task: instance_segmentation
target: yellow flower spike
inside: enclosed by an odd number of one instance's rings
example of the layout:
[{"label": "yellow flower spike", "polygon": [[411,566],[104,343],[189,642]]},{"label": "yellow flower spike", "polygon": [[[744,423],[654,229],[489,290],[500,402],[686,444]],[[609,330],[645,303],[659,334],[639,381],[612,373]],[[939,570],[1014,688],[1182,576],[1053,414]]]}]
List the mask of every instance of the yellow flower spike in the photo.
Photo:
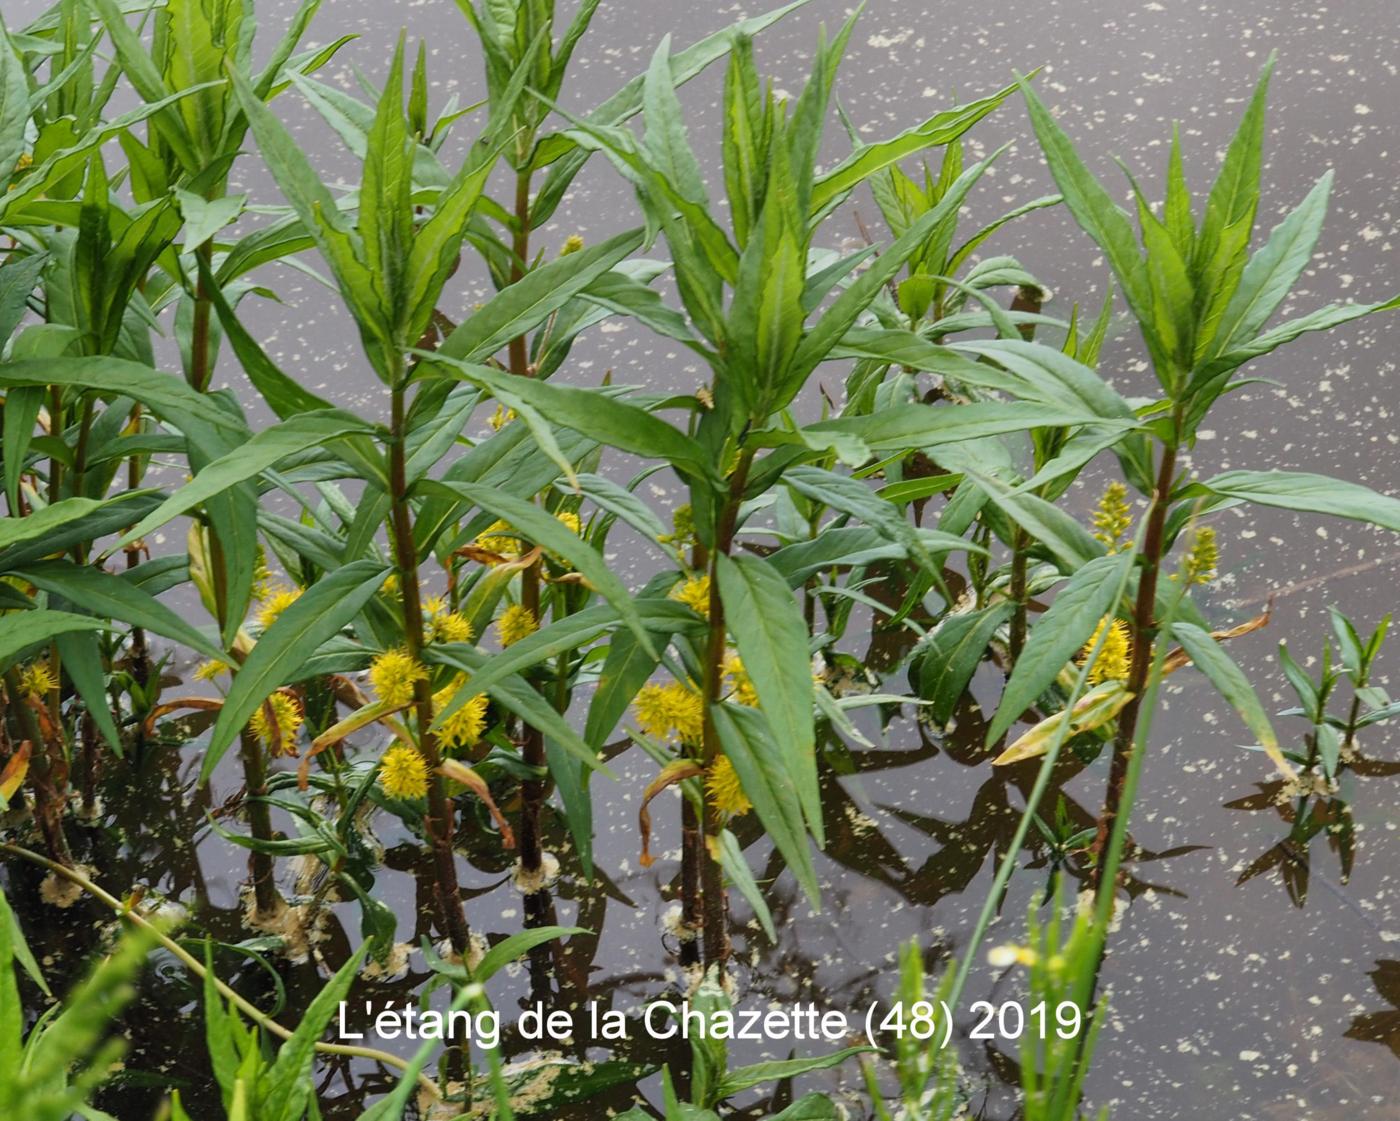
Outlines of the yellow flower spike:
[{"label": "yellow flower spike", "polygon": [[302,594],[302,589],[284,586],[275,587],[264,597],[256,615],[257,622],[265,630]]},{"label": "yellow flower spike", "polygon": [[704,700],[698,690],[679,682],[671,682],[664,685],[652,683],[645,684],[634,697],[633,704],[639,727],[648,736],[691,744],[699,744],[703,738]]},{"label": "yellow flower spike", "polygon": [[523,605],[513,603],[505,610],[497,621],[498,633],[502,647],[508,647],[538,630],[539,624],[533,613]]},{"label": "yellow flower spike", "polygon": [[669,594],[669,598],[679,601],[704,618],[708,618],[711,587],[709,575],[700,575],[686,580],[674,587]]},{"label": "yellow flower spike", "polygon": [[[297,735],[304,722],[304,714],[300,704],[292,694],[284,690],[276,691],[256,710],[249,723],[249,727],[270,753],[295,756]],[[269,709],[273,717],[269,721]]]},{"label": "yellow flower spike", "polygon": [[511,526],[503,520],[498,520],[489,526],[476,538],[476,546],[485,551],[507,557],[514,557],[520,553],[520,544]]},{"label": "yellow flower spike", "polygon": [[1123,539],[1132,524],[1131,510],[1129,505],[1127,488],[1121,483],[1116,481],[1109,484],[1100,499],[1092,521],[1096,531],[1093,536],[1105,545],[1110,554],[1120,551],[1126,543]]},{"label": "yellow flower spike", "polygon": [[57,687],[57,682],[47,662],[35,662],[23,667],[19,676],[21,691],[31,697],[44,697]]},{"label": "yellow flower spike", "polygon": [[585,242],[581,235],[576,233],[569,235],[560,251],[560,257],[566,256],[580,251],[584,248]]},{"label": "yellow flower spike", "polygon": [[508,423],[516,418],[516,412],[512,409],[508,409],[499,403],[491,418],[489,418],[489,423],[493,431],[499,431]]},{"label": "yellow flower spike", "polygon": [[[729,699],[741,705],[749,707],[757,707],[759,703],[757,693],[739,655],[732,652],[726,657],[724,667],[725,674],[731,679],[731,689]],[[821,685],[819,680],[816,684]]]},{"label": "yellow flower spike", "polygon": [[193,673],[194,679],[213,683],[221,674],[228,672],[229,667],[224,663],[213,660],[206,660],[199,665]]},{"label": "yellow flower spike", "polygon": [[474,631],[470,622],[464,615],[450,610],[442,596],[430,596],[425,599],[422,605],[429,641],[438,642],[469,642],[474,636]]},{"label": "yellow flower spike", "polygon": [[722,813],[732,816],[742,815],[750,811],[753,807],[752,803],[745,794],[736,771],[731,761],[725,755],[717,755],[706,774],[705,785],[716,808]]},{"label": "yellow flower spike", "polygon": [[380,700],[395,706],[403,706],[411,702],[414,696],[416,682],[428,679],[427,669],[403,648],[394,648],[377,655],[371,663],[368,673],[370,683]]},{"label": "yellow flower spike", "polygon": [[1108,632],[1099,655],[1089,672],[1089,683],[1095,685],[1108,681],[1125,681],[1129,675],[1131,655],[1131,641],[1126,623],[1120,619],[1105,617],[1101,621],[1083,648],[1080,657],[1081,662],[1088,658],[1106,627]]},{"label": "yellow flower spike", "polygon": [[417,750],[402,744],[397,744],[385,752],[380,761],[379,782],[385,793],[391,797],[406,799],[420,798],[426,795],[428,788],[428,772],[425,762]]},{"label": "yellow flower spike", "polygon": [[[478,743],[485,730],[488,699],[487,695],[478,695],[465,703],[443,721],[439,731],[440,742],[451,747],[471,747]],[[443,712],[466,680],[465,675],[459,675],[451,684],[434,694],[433,701],[435,714]]]},{"label": "yellow flower spike", "polygon": [[561,511],[555,515],[557,520],[572,532],[575,536],[581,536],[582,532],[582,525],[580,517],[577,513],[570,511]]},{"label": "yellow flower spike", "polygon": [[1190,549],[1187,554],[1184,566],[1186,583],[1192,585],[1204,585],[1210,583],[1217,574],[1219,553],[1215,530],[1207,525],[1197,529]]},{"label": "yellow flower spike", "polygon": [[676,508],[673,514],[673,533],[663,535],[657,539],[660,544],[669,544],[686,545],[694,536],[693,509],[688,503]]}]

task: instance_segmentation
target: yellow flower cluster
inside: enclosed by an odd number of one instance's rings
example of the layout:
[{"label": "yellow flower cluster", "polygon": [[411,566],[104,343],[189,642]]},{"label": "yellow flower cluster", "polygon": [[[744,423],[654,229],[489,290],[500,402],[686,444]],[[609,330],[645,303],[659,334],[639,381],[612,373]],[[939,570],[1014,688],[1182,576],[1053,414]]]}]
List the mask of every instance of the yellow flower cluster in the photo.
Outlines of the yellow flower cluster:
[{"label": "yellow flower cluster", "polygon": [[1118,552],[1128,543],[1123,540],[1132,523],[1131,510],[1129,505],[1127,487],[1116,481],[1109,484],[1100,499],[1092,520],[1095,530],[1094,537],[1105,545],[1110,554]]},{"label": "yellow flower cluster", "polygon": [[489,421],[490,426],[494,431],[498,431],[517,416],[514,409],[507,409],[505,405],[499,404]]},{"label": "yellow flower cluster", "polygon": [[300,704],[293,694],[285,690],[276,691],[256,710],[249,723],[250,728],[271,754],[297,755],[296,738],[304,722],[304,714]]},{"label": "yellow flower cluster", "polygon": [[258,609],[256,617],[258,623],[265,631],[302,593],[302,589],[280,585],[270,589],[264,597]]},{"label": "yellow flower cluster", "polygon": [[741,659],[738,654],[731,653],[725,659],[724,670],[731,683],[729,699],[741,705],[752,707],[757,707],[759,703],[757,693]]},{"label": "yellow flower cluster", "polygon": [[57,687],[57,682],[47,662],[33,662],[23,667],[19,676],[21,691],[31,697],[44,697]]},{"label": "yellow flower cluster", "polygon": [[404,649],[394,648],[377,655],[371,663],[368,673],[370,683],[379,699],[394,706],[408,705],[414,696],[416,682],[428,679],[427,669]]},{"label": "yellow flower cluster", "polygon": [[220,675],[228,671],[229,667],[223,662],[212,660],[205,660],[195,670],[193,675],[196,680],[211,682],[215,681]]},{"label": "yellow flower cluster", "polygon": [[519,541],[510,525],[502,520],[497,520],[487,527],[476,539],[475,544],[480,549],[506,557],[519,556]]},{"label": "yellow flower cluster", "polygon": [[1212,527],[1202,526],[1197,529],[1190,549],[1187,554],[1184,566],[1186,583],[1194,585],[1204,585],[1210,583],[1217,574],[1219,554],[1215,531]]},{"label": "yellow flower cluster", "polygon": [[581,235],[576,233],[569,235],[560,251],[560,256],[563,257],[580,251],[584,248],[585,242]]},{"label": "yellow flower cluster", "polygon": [[502,647],[508,647],[538,630],[538,622],[531,610],[520,604],[512,604],[506,608],[497,621],[497,630]]},{"label": "yellow flower cluster", "polygon": [[671,590],[670,598],[679,601],[703,617],[708,619],[711,588],[710,576],[706,575],[699,575],[683,581]]},{"label": "yellow flower cluster", "polygon": [[448,608],[442,597],[432,596],[423,601],[423,610],[428,637],[430,641],[443,643],[458,642],[468,642],[475,636],[470,622],[465,616]]},{"label": "yellow flower cluster", "polygon": [[673,739],[686,744],[698,744],[703,740],[704,714],[703,698],[698,690],[684,683],[672,682],[662,685],[649,682],[639,690],[632,703],[641,730],[649,736],[660,739]]},{"label": "yellow flower cluster", "polygon": [[424,797],[428,788],[428,773],[426,763],[417,750],[402,744],[397,744],[385,752],[380,761],[379,780],[382,790],[391,797],[408,799]]},{"label": "yellow flower cluster", "polygon": [[1130,669],[1131,641],[1126,623],[1121,619],[1105,617],[1098,625],[1081,652],[1081,660],[1087,659],[1107,626],[1108,630],[1103,647],[1089,672],[1089,680],[1092,685],[1108,681],[1123,681],[1127,679]]},{"label": "yellow flower cluster", "polygon": [[[488,697],[483,694],[472,698],[450,715],[442,724],[439,730],[439,738],[444,745],[457,748],[470,747],[478,743],[486,728]],[[441,714],[448,706],[454,696],[467,680],[465,675],[458,675],[450,684],[433,695],[434,714]]]},{"label": "yellow flower cluster", "polygon": [[744,792],[737,773],[731,761],[725,755],[719,755],[714,759],[706,774],[705,785],[716,808],[722,813],[733,816],[745,814],[754,807]]}]

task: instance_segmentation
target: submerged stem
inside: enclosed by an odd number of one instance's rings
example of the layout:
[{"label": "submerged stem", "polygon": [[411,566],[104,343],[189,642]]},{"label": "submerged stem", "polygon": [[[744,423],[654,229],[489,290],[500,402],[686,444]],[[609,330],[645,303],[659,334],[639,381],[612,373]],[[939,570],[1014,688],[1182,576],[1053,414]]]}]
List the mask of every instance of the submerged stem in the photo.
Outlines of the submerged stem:
[{"label": "submerged stem", "polygon": [[[122,917],[151,934],[160,944],[200,978],[209,974],[206,968],[177,941],[167,935],[137,910],[104,890],[80,872],[17,845],[0,842],[0,851],[38,865],[66,879],[97,899]],[[266,1031],[284,1041],[290,1040],[294,1033],[261,1011],[215,975],[209,978],[221,995]],[[399,1056],[372,1048],[341,1044],[331,1044],[317,1040],[313,1046],[318,1053],[364,1058],[406,1072],[412,1064]],[[432,1080],[420,1073],[417,1078],[420,1086],[436,1100],[441,1097],[441,1092]]]}]

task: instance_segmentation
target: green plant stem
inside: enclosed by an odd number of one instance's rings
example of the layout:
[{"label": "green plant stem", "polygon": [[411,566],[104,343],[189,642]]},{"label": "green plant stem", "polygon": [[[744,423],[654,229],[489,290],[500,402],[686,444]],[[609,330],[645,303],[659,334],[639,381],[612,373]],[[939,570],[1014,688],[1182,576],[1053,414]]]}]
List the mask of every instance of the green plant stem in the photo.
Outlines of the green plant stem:
[{"label": "green plant stem", "polygon": [[[466,955],[470,934],[461,900],[453,849],[454,815],[439,768],[442,762],[436,736],[431,730],[434,717],[431,685],[425,678],[414,683],[414,707],[417,723],[417,748],[428,770],[428,811],[423,820],[434,867],[434,891],[442,931],[458,954]],[[420,662],[424,639],[417,556],[406,476],[404,374],[402,368],[394,370],[390,443],[391,534],[399,576],[405,644],[410,657]]]},{"label": "green plant stem", "polygon": [[1104,879],[1104,851],[1118,814],[1125,804],[1125,784],[1137,726],[1152,663],[1156,634],[1156,597],[1163,552],[1165,524],[1170,509],[1177,450],[1174,444],[1166,444],[1163,449],[1141,550],[1142,561],[1132,627],[1132,658],[1125,688],[1132,696],[1119,717],[1104,805],[1097,823],[1097,831],[1092,850],[1097,857],[1091,876],[1091,885],[1097,893],[1113,892],[1113,883]]},{"label": "green plant stem", "polygon": [[[708,770],[721,753],[719,738],[712,719],[712,706],[719,703],[722,695],[723,664],[727,642],[727,629],[716,564],[719,557],[729,555],[736,529],[738,513],[755,451],[746,449],[741,454],[731,477],[729,492],[722,507],[716,528],[713,553],[709,567],[709,626],[703,671],[702,694],[704,705],[702,764]],[[703,840],[702,866],[703,942],[705,965],[723,964],[731,954],[728,925],[728,909],[722,867],[716,856],[723,824],[720,812],[707,789],[702,820]]]},{"label": "green plant stem", "polygon": [[1027,580],[1029,536],[1018,525],[1013,536],[1009,593],[1014,605],[1010,628],[1009,641],[1010,671],[1018,661],[1024,648],[1027,635]]},{"label": "green plant stem", "polygon": [[[204,978],[208,973],[204,965],[175,940],[169,937],[138,910],[107,892],[81,873],[20,846],[8,843],[0,843],[0,851],[44,868],[66,879],[97,899],[120,916],[153,936],[162,947],[177,958],[198,977]],[[259,1009],[216,976],[211,976],[212,983],[221,995],[264,1030],[284,1041],[291,1040],[293,1033]],[[313,1046],[318,1053],[367,1059],[401,1071],[410,1069],[409,1061],[390,1053],[372,1048],[316,1041]],[[436,1100],[440,1099],[441,1093],[435,1083],[425,1075],[419,1074],[419,1085]]]}]

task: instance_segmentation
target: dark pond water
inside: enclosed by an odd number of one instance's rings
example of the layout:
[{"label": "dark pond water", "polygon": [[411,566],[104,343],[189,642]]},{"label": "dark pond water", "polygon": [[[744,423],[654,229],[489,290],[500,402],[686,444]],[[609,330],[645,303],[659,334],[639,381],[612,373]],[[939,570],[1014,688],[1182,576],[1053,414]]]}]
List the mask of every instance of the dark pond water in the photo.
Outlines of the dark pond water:
[{"label": "dark pond water", "polygon": [[[1120,1121],[1199,1118],[1400,1119],[1400,814],[1397,740],[1382,726],[1362,738],[1367,775],[1351,778],[1358,850],[1349,879],[1322,840],[1315,842],[1304,898],[1300,865],[1276,848],[1288,828],[1272,808],[1250,809],[1269,773],[1258,756],[1239,749],[1248,733],[1189,671],[1174,677],[1153,737],[1134,833],[1145,854],[1132,868],[1137,890],[1105,968],[1113,1005],[1088,1094]],[[1183,2],[1175,0],[994,0],[958,5],[872,0],[854,36],[839,89],[844,108],[869,136],[899,130],[961,96],[975,97],[1040,64],[1040,88],[1092,165],[1108,175],[1115,154],[1158,183],[1172,120],[1181,121],[1189,174],[1202,189],[1265,56],[1277,49],[1262,226],[1270,226],[1328,166],[1338,171],[1331,218],[1291,313],[1337,299],[1379,300],[1398,290],[1395,169],[1400,140],[1400,16],[1391,0]],[[982,750],[977,710],[966,709],[956,736],[933,739],[907,715],[867,729],[880,750],[852,753],[848,773],[827,775],[829,849],[819,860],[826,907],[813,916],[786,873],[768,891],[783,938],[776,948],[750,929],[738,938],[748,999],[858,1007],[891,991],[897,947],[912,936],[936,951],[959,951],[1033,777],[1028,769],[994,774]],[[1191,457],[1197,471],[1272,466],[1316,470],[1399,491],[1394,350],[1400,321],[1375,320],[1299,344],[1253,371],[1274,380],[1224,400]],[[1393,607],[1400,540],[1336,521],[1265,512],[1221,517],[1223,578],[1205,602],[1213,621],[1230,626],[1276,596],[1272,625],[1230,648],[1276,709],[1292,704],[1273,652],[1281,638],[1299,655],[1319,652],[1333,604],[1368,627]],[[602,933],[573,943],[568,982],[623,1008],[661,990],[677,970],[658,929],[677,873],[673,817],[657,815],[665,860],[640,868],[634,827],[638,790],[654,769],[635,752],[620,760],[621,786],[597,790],[598,859],[608,890],[581,902],[564,886],[559,918]],[[203,807],[183,808],[191,764],[166,753],[106,798],[119,812],[99,863],[111,888],[144,881],[195,904],[217,934],[234,941],[241,859],[203,826]],[[282,269],[263,276],[285,303],[245,303],[250,324],[288,370],[354,408],[373,408],[379,392],[334,301],[299,274]],[[317,33],[359,32],[330,73],[349,85],[352,64],[378,76],[400,24],[427,40],[437,95],[481,96],[471,37],[454,4],[334,0],[319,15]],[[608,0],[580,50],[570,106],[587,108],[641,68],[663,33],[685,42],[750,10],[681,0]],[[1106,273],[1087,240],[1058,211],[1024,220],[994,244],[1017,255],[1058,297],[1051,309],[1098,305]],[[619,382],[689,389],[701,376],[683,356],[632,324],[612,324],[578,346],[563,376],[595,384],[609,367]],[[1052,189],[1015,102],[975,130],[976,146],[1014,145],[973,197],[973,214],[984,219]],[[632,223],[631,197],[604,163],[594,163],[540,241],[551,249],[573,232],[595,241]],[[159,996],[132,1018],[141,1047],[129,1066],[161,1065],[198,1088],[197,1048],[171,1045],[170,1016],[195,1004],[172,963]],[[845,5],[817,0],[762,37],[759,58],[781,85],[801,82],[819,19],[838,24]],[[465,874],[473,924],[495,935],[518,930],[521,910],[500,855],[482,848]],[[409,935],[416,903],[410,835],[380,823],[389,863],[378,887]],[[328,177],[354,170],[320,119],[290,95],[277,107]],[[702,160],[717,153],[718,70],[684,90]],[[1008,1057],[967,1049],[967,1069],[986,1087],[985,1117],[1011,1117]],[[384,1083],[375,1072],[324,1067],[323,1082],[346,1118]],[[1124,392],[1146,392],[1148,377],[1133,336],[1120,329],[1105,362]],[[1098,805],[1106,760],[1062,775],[1066,800],[1084,817]],[[1046,880],[1035,866],[1017,876],[1005,909],[1011,934]],[[508,1012],[529,993],[524,973],[500,979],[493,997]],[[875,209],[863,198],[831,236],[855,238]],[[858,1109],[858,1076],[851,1066],[824,1083]],[[275,199],[255,157],[239,173],[257,200]],[[123,1118],[148,1115],[136,1086],[108,1103]],[[418,957],[407,980],[365,990],[376,998],[410,990],[425,977]],[[290,972],[293,1004],[318,984],[309,968]],[[21,26],[40,5],[6,0],[7,22]],[[974,691],[992,705],[999,681],[988,666]],[[279,27],[291,5],[263,2],[263,22]],[[844,647],[882,665],[879,640]],[[485,280],[465,281],[461,306],[486,294]],[[979,969],[969,997],[990,993],[995,978]],[[749,863],[762,873],[768,846],[754,839]],[[1381,660],[1383,676],[1400,669],[1400,645]],[[211,805],[233,793],[233,777],[215,783]],[[226,357],[220,375],[239,387],[238,370]],[[337,961],[348,943],[338,935],[325,952]],[[1087,510],[1097,487],[1069,496]],[[662,485],[650,494],[660,506],[675,501]],[[643,567],[622,556],[618,563],[636,579]]]}]

